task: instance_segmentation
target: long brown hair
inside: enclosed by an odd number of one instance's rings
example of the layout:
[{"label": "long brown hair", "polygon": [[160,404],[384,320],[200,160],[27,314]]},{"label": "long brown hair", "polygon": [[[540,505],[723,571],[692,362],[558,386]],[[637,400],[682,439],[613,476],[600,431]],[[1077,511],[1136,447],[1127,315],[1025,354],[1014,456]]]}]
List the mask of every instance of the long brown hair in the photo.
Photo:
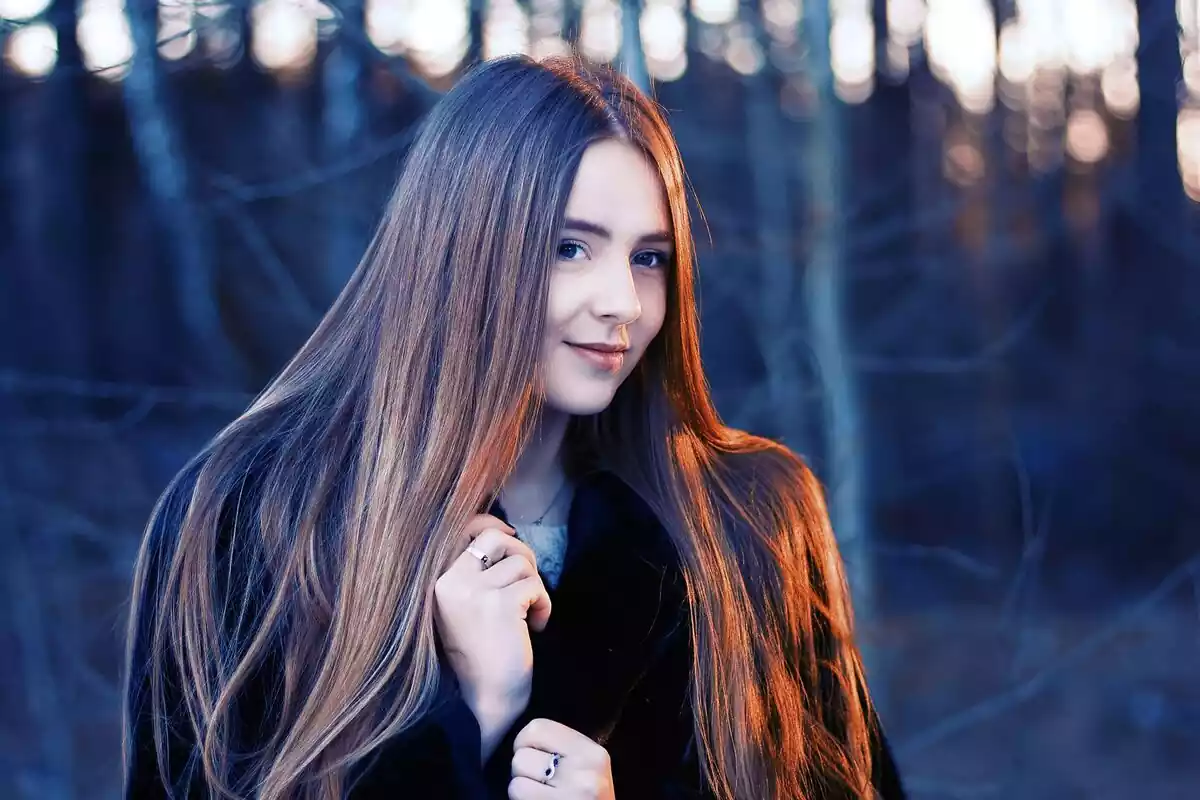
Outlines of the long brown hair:
[{"label": "long brown hair", "polygon": [[[163,532],[164,500],[153,514],[137,564],[129,636],[146,642],[147,659],[128,658],[130,687],[148,678],[154,719],[161,721],[167,681],[180,686],[207,782],[217,794],[325,798],[341,796],[355,762],[429,711],[441,676],[431,607],[434,581],[461,551],[460,532],[469,517],[488,505],[513,467],[540,408],[537,369],[549,276],[566,202],[582,152],[595,141],[616,136],[641,148],[663,177],[676,243],[665,326],[607,411],[571,420],[567,440],[623,479],[655,510],[679,551],[688,589],[694,658],[692,695],[699,755],[710,785],[723,798],[869,797],[871,772],[867,699],[843,570],[818,483],[802,462],[782,446],[723,426],[711,402],[701,366],[694,289],[694,256],[682,163],[665,119],[655,104],[615,72],[572,60],[512,57],[485,62],[464,76],[427,116],[369,251],[314,334],[248,410],[219,434],[168,489],[182,508],[176,529]],[[249,755],[236,755],[238,693],[263,672],[281,676],[278,693]],[[155,722],[160,771],[165,771],[165,723]],[[132,735],[127,697],[126,750]]]}]

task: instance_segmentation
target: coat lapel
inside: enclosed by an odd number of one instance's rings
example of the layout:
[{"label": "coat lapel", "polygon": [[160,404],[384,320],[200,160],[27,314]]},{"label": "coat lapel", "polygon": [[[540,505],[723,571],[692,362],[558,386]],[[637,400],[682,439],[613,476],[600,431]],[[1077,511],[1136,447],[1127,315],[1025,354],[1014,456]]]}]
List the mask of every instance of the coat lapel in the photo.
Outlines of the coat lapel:
[{"label": "coat lapel", "polygon": [[[685,596],[678,558],[673,544],[649,507],[614,474],[597,470],[578,480],[568,517],[568,545],[558,586],[550,591],[553,612],[545,631],[533,634],[534,672],[532,696],[524,719],[546,716],[603,743],[619,718],[625,700],[682,616]],[[496,502],[489,511],[507,522],[502,507]]]}]

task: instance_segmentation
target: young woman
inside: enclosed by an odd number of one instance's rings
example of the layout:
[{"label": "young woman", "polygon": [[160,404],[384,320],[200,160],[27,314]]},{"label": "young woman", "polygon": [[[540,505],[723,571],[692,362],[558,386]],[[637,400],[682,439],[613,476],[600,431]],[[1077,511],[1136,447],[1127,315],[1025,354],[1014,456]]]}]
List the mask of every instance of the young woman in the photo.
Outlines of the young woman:
[{"label": "young woman", "polygon": [[315,333],[260,397],[177,475],[156,507],[139,557],[133,594],[126,706],[126,796],[478,798],[898,798],[901,788],[864,682],[843,570],[818,483],[800,460],[780,445],[722,425],[710,401],[699,355],[692,247],[681,160],[666,121],[652,102],[613,72],[563,60],[513,58],[487,62],[466,75],[427,117],[368,255]]}]

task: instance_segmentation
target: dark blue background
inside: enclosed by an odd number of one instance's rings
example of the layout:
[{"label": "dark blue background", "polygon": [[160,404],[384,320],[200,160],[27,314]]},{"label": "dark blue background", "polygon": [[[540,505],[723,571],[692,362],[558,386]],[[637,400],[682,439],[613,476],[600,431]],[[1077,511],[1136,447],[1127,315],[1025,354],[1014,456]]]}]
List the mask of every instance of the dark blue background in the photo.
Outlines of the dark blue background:
[{"label": "dark blue background", "polygon": [[[862,546],[847,547],[873,686],[914,798],[1195,798],[1200,792],[1200,538],[1196,530],[1200,386],[1196,205],[1184,196],[1175,159],[1180,71],[1172,2],[1141,4],[1140,112],[1132,121],[1105,115],[1113,144],[1108,159],[1091,168],[1062,155],[1038,171],[1000,133],[1023,116],[1002,105],[981,118],[964,114],[916,54],[912,75],[899,83],[882,76],[864,105],[829,104],[803,77],[774,67],[745,77],[693,50],[684,78],[654,88],[676,131],[707,224],[697,215],[705,363],[727,422],[780,438],[808,457],[835,494],[841,490],[832,422],[848,413],[860,422],[851,455],[861,472]],[[413,124],[453,79],[424,80],[411,65],[366,48],[351,22],[322,42],[314,66],[286,80],[259,71],[246,56],[215,67],[199,53],[179,63],[156,62],[116,84],[87,74],[70,36],[60,39],[58,68],[39,82],[0,66],[0,689],[0,797],[114,797],[119,775],[119,668],[129,574],[150,505],[176,469],[243,406],[305,339],[356,262],[400,167]],[[818,303],[804,289],[816,242],[830,242],[843,304],[835,316],[846,337],[829,362],[813,330]],[[987,176],[964,187],[943,176],[946,141],[965,135],[979,144]],[[838,196],[813,195],[814,165],[830,157]],[[825,383],[830,363],[844,368],[851,394],[831,402]],[[70,31],[72,3],[54,2],[50,17]],[[885,3],[875,2],[879,36],[886,37]],[[0,20],[0,43],[16,28]],[[784,313],[765,312],[774,294]]]}]

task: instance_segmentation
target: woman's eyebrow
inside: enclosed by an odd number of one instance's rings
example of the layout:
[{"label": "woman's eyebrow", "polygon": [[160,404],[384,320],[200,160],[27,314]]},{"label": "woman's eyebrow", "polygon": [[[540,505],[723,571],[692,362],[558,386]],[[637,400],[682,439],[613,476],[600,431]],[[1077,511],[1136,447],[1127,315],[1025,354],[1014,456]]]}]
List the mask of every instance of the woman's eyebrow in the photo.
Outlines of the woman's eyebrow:
[{"label": "woman's eyebrow", "polygon": [[[585,220],[573,218],[566,218],[563,225],[563,229],[578,232],[589,233],[608,240],[612,240],[612,232],[605,226]],[[673,237],[667,231],[657,231],[639,236],[637,242],[642,243],[673,244]]]}]

